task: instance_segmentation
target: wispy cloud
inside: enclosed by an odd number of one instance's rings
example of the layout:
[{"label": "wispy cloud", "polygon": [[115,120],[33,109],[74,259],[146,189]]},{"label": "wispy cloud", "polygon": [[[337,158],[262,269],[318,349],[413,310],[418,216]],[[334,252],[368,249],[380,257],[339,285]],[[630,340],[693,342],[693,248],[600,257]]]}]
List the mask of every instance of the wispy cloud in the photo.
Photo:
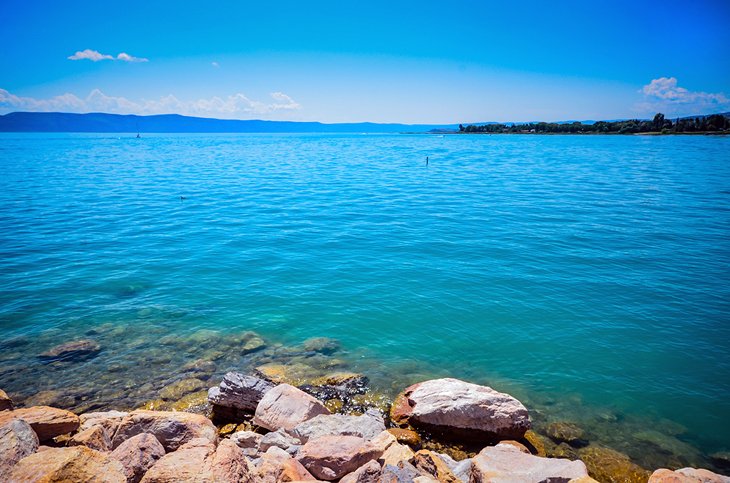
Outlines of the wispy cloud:
[{"label": "wispy cloud", "polygon": [[220,66],[218,62],[214,61],[210,63],[212,64],[211,65],[216,68],[219,68]]},{"label": "wispy cloud", "polygon": [[650,115],[656,112],[661,112],[671,115],[683,115],[702,114],[718,112],[730,109],[730,99],[723,93],[710,93],[698,91],[691,91],[678,85],[678,80],[674,77],[661,77],[653,80],[639,91],[645,98],[636,106],[637,110],[646,115]]},{"label": "wispy cloud", "polygon": [[103,54],[95,50],[87,49],[82,51],[78,51],[74,54],[68,57],[69,60],[90,60],[94,62],[105,60],[117,60],[127,62],[148,62],[150,59],[139,57],[135,57],[123,52],[118,54],[116,57],[108,54]]},{"label": "wispy cloud", "polygon": [[0,112],[5,113],[15,111],[54,112],[102,112],[124,114],[139,114],[143,115],[171,113],[196,116],[234,119],[239,118],[249,118],[253,116],[269,117],[299,110],[302,106],[285,93],[277,92],[269,94],[272,100],[268,102],[253,100],[240,93],[224,97],[215,96],[207,99],[189,100],[181,100],[171,94],[158,99],[134,101],[124,97],[108,96],[97,88],[84,98],[68,93],[55,97],[43,99],[18,96],[0,88]]}]

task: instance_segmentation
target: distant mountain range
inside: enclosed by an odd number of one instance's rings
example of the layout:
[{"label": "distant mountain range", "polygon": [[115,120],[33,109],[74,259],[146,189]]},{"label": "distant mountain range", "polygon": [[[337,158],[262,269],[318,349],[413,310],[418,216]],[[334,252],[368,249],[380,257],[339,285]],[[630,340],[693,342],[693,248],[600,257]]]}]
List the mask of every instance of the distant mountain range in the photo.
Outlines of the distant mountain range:
[{"label": "distant mountain range", "polygon": [[145,133],[359,133],[438,132],[452,132],[458,130],[458,124],[442,124],[436,125],[414,124],[342,123],[330,124],[315,122],[272,121],[258,120],[226,120],[185,116],[174,114],[145,116],[96,113],[80,114],[70,113],[15,112],[0,116],[0,132],[66,132]]}]

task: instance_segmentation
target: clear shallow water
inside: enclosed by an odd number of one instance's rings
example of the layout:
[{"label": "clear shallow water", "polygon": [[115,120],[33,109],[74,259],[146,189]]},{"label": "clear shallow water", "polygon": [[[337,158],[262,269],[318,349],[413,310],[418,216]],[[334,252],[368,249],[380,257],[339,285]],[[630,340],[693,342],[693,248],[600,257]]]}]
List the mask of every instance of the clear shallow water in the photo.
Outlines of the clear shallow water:
[{"label": "clear shallow water", "polygon": [[[395,391],[407,383],[436,375],[451,375],[489,384],[525,399],[537,420],[571,419],[583,423],[595,438],[626,452],[646,453],[646,430],[670,437],[657,447],[688,443],[705,454],[730,448],[730,236],[730,141],[729,137],[325,135],[149,135],[140,140],[106,135],[1,134],[0,141],[0,335],[4,341],[0,387],[24,395],[105,376],[110,365],[144,373],[147,381],[163,366],[177,367],[201,354],[164,348],[164,338],[215,330],[221,336],[254,329],[268,340],[294,345],[309,337],[326,335],[341,340],[348,367],[365,372],[384,391]],[[118,326],[98,358],[47,374],[35,356],[55,343],[89,337],[91,328]],[[247,362],[228,359],[219,369]]]}]

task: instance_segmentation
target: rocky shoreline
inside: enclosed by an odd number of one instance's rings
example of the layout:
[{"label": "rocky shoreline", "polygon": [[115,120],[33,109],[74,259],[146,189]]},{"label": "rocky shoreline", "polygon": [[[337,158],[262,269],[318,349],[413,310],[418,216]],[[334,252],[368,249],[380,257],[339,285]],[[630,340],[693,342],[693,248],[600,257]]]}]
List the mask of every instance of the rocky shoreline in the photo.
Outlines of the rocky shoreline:
[{"label": "rocky shoreline", "polygon": [[[219,384],[192,393],[201,384],[184,379],[167,389],[169,397],[187,394],[171,405],[163,399],[132,411],[73,412],[48,406],[15,407],[9,396],[0,390],[0,482],[247,482],[338,481],[343,483],[416,482],[635,482],[730,482],[730,477],[696,468],[644,470],[616,451],[585,442],[580,428],[568,422],[551,424],[546,437],[533,431],[530,413],[518,399],[489,387],[450,378],[426,380],[404,389],[391,404],[368,397],[367,377],[357,373],[337,372],[298,385],[286,382],[280,368],[269,366],[252,373],[228,372]],[[172,410],[156,410],[156,404]]]}]

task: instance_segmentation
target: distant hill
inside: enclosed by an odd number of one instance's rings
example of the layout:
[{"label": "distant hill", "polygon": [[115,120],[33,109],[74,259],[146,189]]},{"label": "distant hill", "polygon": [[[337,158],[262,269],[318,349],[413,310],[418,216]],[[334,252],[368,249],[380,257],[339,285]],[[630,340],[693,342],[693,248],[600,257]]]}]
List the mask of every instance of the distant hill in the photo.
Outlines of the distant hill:
[{"label": "distant hill", "polygon": [[145,133],[326,133],[386,133],[409,132],[425,133],[430,131],[439,132],[458,132],[458,124],[436,125],[404,124],[352,123],[328,124],[316,122],[271,121],[259,120],[225,120],[184,116],[175,114],[143,116],[99,113],[78,114],[72,113],[15,112],[0,116],[0,132],[64,132]]}]

